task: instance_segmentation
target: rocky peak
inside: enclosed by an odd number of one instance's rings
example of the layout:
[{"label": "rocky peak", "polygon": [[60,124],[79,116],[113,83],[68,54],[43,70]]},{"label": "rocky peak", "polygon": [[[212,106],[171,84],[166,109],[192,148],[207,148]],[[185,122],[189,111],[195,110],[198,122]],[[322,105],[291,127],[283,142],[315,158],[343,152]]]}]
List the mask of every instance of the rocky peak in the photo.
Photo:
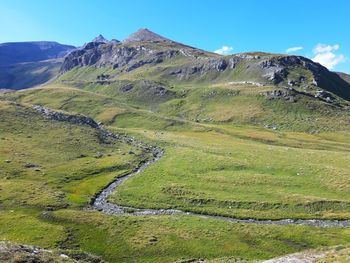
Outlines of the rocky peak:
[{"label": "rocky peak", "polygon": [[142,28],[128,36],[127,38],[123,40],[123,43],[134,42],[160,42],[158,41],[165,42],[172,42],[172,41],[153,32],[145,28]]},{"label": "rocky peak", "polygon": [[109,42],[112,44],[116,44],[120,43],[120,41],[116,39],[113,39]]},{"label": "rocky peak", "polygon": [[108,42],[107,38],[106,40],[101,34],[99,35],[92,40],[91,42],[105,43],[109,43]]}]

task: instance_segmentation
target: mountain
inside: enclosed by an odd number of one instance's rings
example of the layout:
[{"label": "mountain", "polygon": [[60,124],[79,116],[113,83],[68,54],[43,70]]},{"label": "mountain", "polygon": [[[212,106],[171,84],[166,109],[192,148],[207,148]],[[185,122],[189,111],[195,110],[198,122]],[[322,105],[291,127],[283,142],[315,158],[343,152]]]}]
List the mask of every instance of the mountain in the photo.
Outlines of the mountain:
[{"label": "mountain", "polygon": [[[185,57],[209,57],[207,56],[217,57],[217,55],[212,53],[206,52],[177,43],[170,40],[166,40],[162,37],[145,29],[141,29],[122,42],[105,43],[101,42],[90,42],[82,49],[71,52],[65,59],[60,71],[63,73],[68,71],[75,67],[93,66],[100,67],[111,67],[118,71],[123,70],[130,71],[148,64],[152,64],[153,65],[161,63],[166,60],[182,56]],[[147,39],[141,42],[141,39]]]},{"label": "mountain", "polygon": [[[33,59],[35,55],[27,56],[23,52],[12,54],[15,48],[30,46],[29,51],[34,46],[41,51],[42,56],[35,59],[58,57],[70,52],[64,59],[59,71],[63,74],[75,68],[81,72],[86,67],[94,67],[108,70],[108,80],[113,81],[136,70],[146,70],[148,75],[155,75],[162,81],[178,83],[217,82],[254,83],[261,86],[272,85],[284,89],[292,89],[300,93],[305,93],[310,96],[315,96],[321,99],[331,101],[338,97],[350,101],[350,92],[349,83],[342,76],[331,72],[321,65],[301,56],[293,56],[258,52],[244,53],[227,56],[222,56],[181,44],[157,34],[145,28],[141,28],[129,36],[121,42],[117,40],[108,41],[100,34],[81,48],[72,51],[73,47],[50,42],[7,43],[2,45],[3,56],[18,56],[17,61]],[[24,88],[31,87],[33,83],[40,84],[56,75],[58,63],[56,60],[47,70],[40,71],[44,76],[38,78],[39,74],[26,74],[26,85],[14,86],[10,83],[14,76],[11,72],[21,72],[22,65],[13,66],[2,70],[0,81],[0,88]],[[24,71],[28,73],[28,68],[42,68],[43,62],[38,65],[26,65]],[[80,73],[78,77],[74,76],[75,81],[86,79],[87,75]],[[98,74],[93,78],[98,79]],[[31,81],[30,76],[35,76]],[[94,75],[92,70],[89,74]],[[144,79],[148,78],[145,73]],[[47,62],[46,67],[51,63]]]},{"label": "mountain", "polygon": [[[293,56],[258,52],[244,53],[227,56],[221,56],[181,44],[163,37],[146,29],[140,29],[121,42],[115,43],[94,43],[81,50],[70,53],[65,59],[60,70],[62,74],[76,68],[80,73],[74,76],[75,81],[87,79],[87,75],[83,73],[86,67],[92,67],[108,70],[108,81],[114,81],[135,71],[139,72],[145,80],[150,78],[147,76],[157,76],[158,80],[175,83],[205,83],[209,82],[218,83],[224,82],[249,83],[262,86],[273,85],[289,93],[288,89],[329,101],[337,97],[350,101],[350,85],[335,73],[331,72],[321,65],[301,56]],[[89,71],[89,75],[93,76],[93,71]],[[98,74],[93,77],[98,79]]]},{"label": "mountain", "polygon": [[75,49],[75,47],[70,45],[64,45],[56,42],[42,41],[36,42],[22,42],[4,43],[0,44],[0,66],[4,66],[18,63],[27,62],[33,62],[51,59],[61,58],[71,51]]},{"label": "mountain", "polygon": [[[172,40],[154,41],[152,37],[144,41],[135,38],[135,41],[124,41],[116,43],[91,43],[82,49],[71,52],[65,59],[60,70],[60,76],[55,80],[54,85],[69,87],[100,94],[114,100],[163,116],[176,119],[204,123],[252,125],[277,129],[291,129],[297,131],[317,132],[326,130],[343,129],[347,130],[346,124],[349,120],[350,94],[350,84],[333,72],[305,57],[259,52],[252,52],[223,56],[185,45]],[[148,118],[132,113],[125,113],[106,120],[111,122],[124,119],[138,127],[140,120],[151,128],[154,122],[147,122]],[[170,123],[157,120],[164,129]]]},{"label": "mountain", "polygon": [[109,43],[108,42],[107,38],[106,40],[101,34],[99,35],[92,40],[91,42],[105,43]]},{"label": "mountain", "polygon": [[123,40],[123,43],[136,42],[172,42],[172,41],[151,31],[145,28],[142,28],[128,36],[127,38]]}]

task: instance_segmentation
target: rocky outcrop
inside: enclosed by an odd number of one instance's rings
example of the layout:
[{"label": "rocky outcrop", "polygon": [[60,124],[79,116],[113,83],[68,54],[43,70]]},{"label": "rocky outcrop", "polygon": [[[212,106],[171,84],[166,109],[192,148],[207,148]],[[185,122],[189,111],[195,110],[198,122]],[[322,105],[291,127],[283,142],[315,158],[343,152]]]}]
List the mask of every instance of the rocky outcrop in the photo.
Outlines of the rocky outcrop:
[{"label": "rocky outcrop", "polygon": [[303,83],[307,80],[306,76],[301,73],[295,75],[295,79],[288,79],[288,72],[294,69],[300,72],[302,69],[312,75],[312,80],[306,84],[314,86],[324,90],[324,91],[331,92],[347,100],[350,100],[350,85],[345,80],[340,77],[335,73],[330,71],[322,65],[302,56],[277,56],[266,62],[262,63],[262,68],[274,69],[274,73],[275,72],[282,72],[282,75],[278,73],[277,78],[277,82],[274,83],[279,83],[287,80],[288,85],[293,86],[297,86]]},{"label": "rocky outcrop", "polygon": [[[70,263],[84,263],[88,262],[95,263],[103,263],[104,261],[100,258],[94,255],[89,254],[84,252],[80,250],[71,250],[58,249],[50,250],[35,246],[30,245],[20,244],[13,243],[9,241],[0,241],[0,262],[14,262],[18,263],[22,262],[43,263],[63,262]],[[42,217],[48,216],[48,212],[43,212]]]},{"label": "rocky outcrop", "polygon": [[271,100],[278,99],[283,99],[291,102],[295,102],[297,94],[299,94],[297,91],[291,88],[287,88],[289,89],[281,89],[264,92],[261,93],[261,95],[265,96],[269,99]]},{"label": "rocky outcrop", "polygon": [[99,126],[94,120],[86,116],[82,115],[73,115],[62,112],[54,111],[40,105],[33,105],[33,107],[32,108],[43,115],[47,118],[58,121],[70,122],[71,123],[81,125],[87,125],[93,128],[98,128]]},{"label": "rocky outcrop", "polygon": [[[150,152],[154,155],[159,154],[163,151],[159,149],[159,148],[147,145],[137,140],[133,137],[121,134],[113,133],[104,128],[102,124],[96,122],[91,118],[83,115],[77,114],[70,114],[63,112],[56,111],[48,108],[41,105],[33,105],[32,108],[45,117],[52,120],[72,123],[78,125],[87,125],[95,129],[99,132],[99,136],[102,141],[107,141],[107,139],[112,139],[120,141],[136,147],[142,148],[146,152]],[[37,167],[35,165],[29,167]]]},{"label": "rocky outcrop", "polygon": [[331,103],[332,101],[333,103],[335,99],[333,95],[330,93],[323,90],[318,90],[315,95],[315,98],[318,98],[325,101]]},{"label": "rocky outcrop", "polygon": [[139,81],[126,82],[119,86],[119,93],[133,93],[133,99],[140,100],[145,100],[148,102],[162,101],[167,100],[171,98],[175,98],[177,96],[176,92],[172,91],[167,86],[162,83],[148,80],[137,80]]},{"label": "rocky outcrop", "polygon": [[96,67],[106,67],[110,66],[114,69],[119,69],[126,72],[129,72],[150,63],[153,65],[161,63],[167,59],[173,58],[174,56],[179,55],[179,51],[175,49],[172,49],[164,51],[160,51],[149,48],[142,45],[131,46],[123,45],[119,43],[111,43],[91,42],[86,44],[84,48],[73,52],[66,57],[59,72],[63,73],[75,67],[95,66]]},{"label": "rocky outcrop", "polygon": [[237,61],[233,59],[228,60],[223,58],[210,58],[212,59],[200,60],[200,59],[186,65],[175,67],[169,70],[168,75],[175,77],[179,80],[182,81],[190,80],[194,77],[199,77],[207,73],[212,72],[222,72],[228,69],[232,69],[236,66]]}]

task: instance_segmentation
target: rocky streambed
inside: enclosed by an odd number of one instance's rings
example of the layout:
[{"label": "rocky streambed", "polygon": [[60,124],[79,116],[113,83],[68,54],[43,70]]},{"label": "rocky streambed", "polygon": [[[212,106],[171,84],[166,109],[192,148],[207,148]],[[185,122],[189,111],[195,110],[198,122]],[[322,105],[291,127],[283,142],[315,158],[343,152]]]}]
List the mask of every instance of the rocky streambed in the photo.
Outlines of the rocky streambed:
[{"label": "rocky streambed", "polygon": [[157,147],[149,146],[142,142],[138,141],[131,137],[124,135],[115,134],[108,131],[99,125],[91,118],[81,115],[72,115],[60,112],[56,112],[40,105],[34,105],[33,109],[42,114],[46,117],[54,120],[70,122],[81,125],[86,125],[99,130],[102,136],[111,137],[115,139],[120,140],[131,145],[143,148],[145,151],[150,152],[152,156],[149,160],[141,162],[137,167],[130,172],[117,178],[99,192],[95,194],[90,203],[92,207],[106,214],[113,215],[183,215],[194,216],[207,219],[214,219],[223,220],[229,222],[246,223],[270,225],[301,225],[317,227],[337,227],[346,228],[350,227],[350,220],[332,220],[310,219],[291,219],[269,220],[245,219],[241,219],[223,216],[198,214],[196,213],[172,209],[144,209],[122,206],[108,202],[108,197],[112,192],[116,191],[118,186],[131,177],[138,174],[157,161],[163,156],[163,150]]},{"label": "rocky streambed", "polygon": [[153,157],[149,161],[138,164],[140,165],[129,173],[116,179],[93,197],[91,204],[97,210],[110,215],[182,215],[195,216],[207,219],[217,219],[229,222],[246,223],[269,225],[301,225],[317,227],[350,227],[350,220],[331,220],[309,219],[292,219],[270,220],[242,219],[233,218],[224,216],[208,215],[199,214],[191,212],[187,212],[179,210],[169,209],[142,209],[130,207],[126,207],[111,203],[107,201],[109,195],[116,191],[117,187],[129,178],[145,170],[148,166],[157,161],[163,156],[163,152],[160,148],[153,147]]}]

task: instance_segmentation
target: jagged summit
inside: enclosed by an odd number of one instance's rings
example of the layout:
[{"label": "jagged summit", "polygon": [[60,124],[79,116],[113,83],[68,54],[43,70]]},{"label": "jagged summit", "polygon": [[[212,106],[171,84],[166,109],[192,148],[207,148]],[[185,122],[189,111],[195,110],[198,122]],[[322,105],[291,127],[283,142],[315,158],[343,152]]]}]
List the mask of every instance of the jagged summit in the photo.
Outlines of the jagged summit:
[{"label": "jagged summit", "polygon": [[100,34],[101,35],[99,35],[92,40],[91,42],[106,43],[110,42],[106,39]]},{"label": "jagged summit", "polygon": [[151,42],[156,42],[160,41],[165,42],[173,42],[172,40],[168,39],[157,34],[151,31],[146,28],[142,28],[128,36],[127,38],[123,40],[123,43],[134,42],[144,42],[142,41]]}]

